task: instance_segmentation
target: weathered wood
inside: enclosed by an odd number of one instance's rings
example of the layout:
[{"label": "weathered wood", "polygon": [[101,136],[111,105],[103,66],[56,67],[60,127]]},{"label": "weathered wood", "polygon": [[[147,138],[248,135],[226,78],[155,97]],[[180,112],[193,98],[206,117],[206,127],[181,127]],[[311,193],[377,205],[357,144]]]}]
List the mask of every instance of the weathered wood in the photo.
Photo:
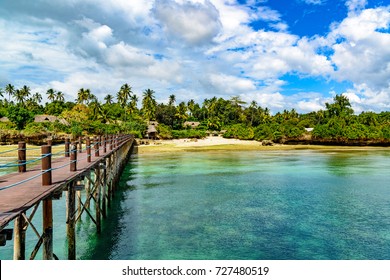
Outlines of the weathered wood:
[{"label": "weathered wood", "polygon": [[70,146],[70,138],[66,138],[65,141],[65,157],[70,157],[70,148],[69,150]]},{"label": "weathered wood", "polygon": [[[109,157],[105,160],[107,160],[107,164],[106,165],[108,170],[107,171],[106,177],[107,183],[106,181],[107,186],[108,198],[108,203],[107,203],[109,208],[111,207],[112,193],[111,176],[112,169],[111,162],[111,157]],[[107,178],[108,177],[110,178]]]},{"label": "weathered wood", "polygon": [[101,186],[102,192],[102,214],[103,218],[106,218],[107,216],[107,205],[106,201],[107,201],[106,197],[107,179],[106,177],[107,175],[106,165],[103,163],[100,164],[101,172],[101,177],[102,182]]},{"label": "weathered wood", "polygon": [[94,196],[95,200],[95,205],[96,223],[96,227],[97,233],[101,233],[101,212],[100,208],[101,198],[100,188],[101,190],[100,181],[100,168],[96,168],[95,171],[96,176],[94,181],[95,187],[95,192]]},{"label": "weathered wood", "polygon": [[94,145],[95,157],[99,157],[99,141],[97,137],[95,137],[94,140]]},{"label": "weathered wood", "polygon": [[80,190],[76,190],[77,204],[77,212],[80,213],[81,213],[82,206],[81,205],[82,198],[81,197],[81,192]]},{"label": "weathered wood", "polygon": [[24,228],[25,228],[25,221],[24,216],[20,215],[15,219],[14,224],[14,252],[13,259],[16,260],[25,260],[25,248],[26,232]]},{"label": "weathered wood", "polygon": [[43,216],[43,259],[46,260],[52,260],[53,258],[53,215],[52,200],[50,199],[47,199],[43,200],[43,208],[42,212]]},{"label": "weathered wood", "polygon": [[71,143],[70,160],[70,171],[73,172],[77,171],[77,147],[75,142],[73,142]]},{"label": "weathered wood", "polygon": [[82,153],[82,137],[79,137],[78,144],[78,153]]},{"label": "weathered wood", "polygon": [[20,172],[26,172],[26,143],[22,141],[18,143],[18,165],[19,163],[18,170]]},{"label": "weathered wood", "polygon": [[109,150],[112,151],[113,149],[113,137],[111,134],[109,137]]},{"label": "weathered wood", "polygon": [[87,162],[91,162],[91,141],[89,137],[87,137],[86,140],[86,144],[87,158]]},{"label": "weathered wood", "polygon": [[75,189],[73,185],[75,183],[73,182],[68,185],[66,206],[66,215],[67,231],[68,253],[68,260],[75,260],[76,258],[76,243],[75,222]]},{"label": "weathered wood", "polygon": [[43,145],[45,146],[41,146],[42,162],[42,186],[48,186],[52,184],[52,179],[51,160],[51,155],[52,147],[49,145]]}]

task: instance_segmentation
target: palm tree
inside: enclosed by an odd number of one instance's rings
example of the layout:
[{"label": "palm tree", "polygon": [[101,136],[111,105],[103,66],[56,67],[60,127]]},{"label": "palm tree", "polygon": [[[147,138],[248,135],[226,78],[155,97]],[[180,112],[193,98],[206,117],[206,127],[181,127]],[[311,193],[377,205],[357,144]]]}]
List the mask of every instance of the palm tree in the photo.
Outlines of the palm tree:
[{"label": "palm tree", "polygon": [[113,96],[109,94],[108,94],[104,97],[105,103],[105,104],[109,104],[109,105],[113,103]]},{"label": "palm tree", "polygon": [[258,106],[257,102],[253,100],[250,105],[249,108],[251,116],[251,127],[253,124],[254,117],[257,111],[258,107]]},{"label": "palm tree", "polygon": [[55,91],[51,88],[49,89],[48,89],[46,93],[48,97],[48,98],[52,103],[55,99]]},{"label": "palm tree", "polygon": [[93,116],[93,120],[99,119],[98,118],[101,114],[101,106],[96,96],[95,95],[91,95],[90,98],[89,106],[91,109]]},{"label": "palm tree", "polygon": [[42,101],[42,95],[40,93],[36,92],[33,96],[32,99],[33,97],[34,102],[39,103]]},{"label": "palm tree", "polygon": [[58,101],[63,102],[65,100],[64,95],[61,91],[57,91],[55,95],[55,100]]},{"label": "palm tree", "polygon": [[185,103],[186,102],[181,102],[177,108],[176,115],[175,115],[178,120],[179,118],[180,125],[181,125],[186,121],[188,116],[187,115],[187,107]]},{"label": "palm tree", "polygon": [[6,84],[5,91],[7,94],[8,92],[9,98],[8,102],[10,102],[11,98],[12,95],[13,97],[15,90],[15,89],[13,85],[12,84],[8,84],[7,86]]},{"label": "palm tree", "polygon": [[187,106],[191,117],[193,116],[193,114],[195,107],[195,102],[192,98],[189,102],[188,100]]},{"label": "palm tree", "polygon": [[135,94],[130,97],[131,99],[129,109],[129,113],[132,114],[136,113],[137,109],[138,111],[137,105],[138,101],[138,97]]},{"label": "palm tree", "polygon": [[144,115],[145,118],[149,121],[155,117],[156,103],[154,96],[154,91],[150,89],[148,89],[143,92],[142,109],[142,111]]},{"label": "palm tree", "polygon": [[4,92],[2,88],[0,88],[0,97],[3,98],[3,92]]},{"label": "palm tree", "polygon": [[170,95],[169,98],[168,105],[170,106],[174,106],[175,102],[176,102],[176,98],[174,94]]},{"label": "palm tree", "polygon": [[128,100],[130,97],[132,93],[132,89],[127,83],[123,85],[122,85],[118,93],[117,94],[117,99],[119,104],[123,107],[127,104]]},{"label": "palm tree", "polygon": [[89,89],[86,89],[82,88],[78,91],[77,96],[77,103],[80,104],[84,104],[84,102],[88,101],[90,98],[91,93]]},{"label": "palm tree", "polygon": [[30,94],[31,94],[30,89],[28,86],[24,85],[21,89],[17,89],[15,92],[15,97],[16,101],[24,107],[25,106],[25,102],[28,98]]}]

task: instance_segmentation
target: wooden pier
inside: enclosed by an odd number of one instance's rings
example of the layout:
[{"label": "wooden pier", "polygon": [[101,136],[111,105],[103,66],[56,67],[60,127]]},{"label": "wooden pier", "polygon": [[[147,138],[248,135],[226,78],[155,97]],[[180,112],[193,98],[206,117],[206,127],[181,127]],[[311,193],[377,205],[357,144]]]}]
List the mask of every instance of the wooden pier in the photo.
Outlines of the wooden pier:
[{"label": "wooden pier", "polygon": [[[8,242],[14,241],[14,260],[26,260],[26,229],[31,228],[37,236],[38,241],[27,259],[35,259],[37,253],[42,246],[43,260],[58,259],[53,251],[53,217],[52,200],[59,199],[66,191],[66,217],[68,252],[68,260],[76,260],[76,242],[75,225],[83,213],[89,216],[96,226],[97,233],[101,233],[101,219],[107,217],[107,208],[110,204],[123,169],[129,158],[135,141],[132,135],[115,135],[113,136],[85,138],[85,150],[82,149],[82,139],[75,141],[65,140],[64,149],[60,156],[55,158],[50,143],[41,147],[41,164],[30,168],[26,168],[28,162],[26,158],[26,146],[24,142],[19,143],[18,154],[18,172],[8,174],[0,177],[0,246],[4,246]],[[42,220],[43,228],[41,232],[34,226],[33,219],[39,206],[42,205]],[[83,202],[80,190],[85,190],[86,195]],[[89,210],[93,200],[94,211]]]}]

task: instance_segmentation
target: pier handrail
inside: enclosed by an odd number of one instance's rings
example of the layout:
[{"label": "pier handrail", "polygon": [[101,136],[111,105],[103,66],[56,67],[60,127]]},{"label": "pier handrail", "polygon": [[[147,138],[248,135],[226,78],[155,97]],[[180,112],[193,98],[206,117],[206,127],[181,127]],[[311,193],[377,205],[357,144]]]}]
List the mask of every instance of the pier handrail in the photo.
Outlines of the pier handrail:
[{"label": "pier handrail", "polygon": [[[104,145],[99,145],[103,143],[109,143],[111,147],[111,143],[116,141],[115,148],[119,147],[121,143],[134,137],[130,135],[121,135],[119,136],[110,136],[102,141],[91,141],[91,145],[85,145],[85,148],[80,151],[88,151],[88,148],[93,148],[96,144],[98,147],[95,151],[95,155],[97,155],[97,152],[104,151]],[[87,159],[93,155],[87,154],[84,156],[75,160],[71,160],[67,163],[61,166],[56,167],[45,170],[38,174],[32,176],[19,182],[14,183],[0,188],[0,191],[15,187],[22,184],[32,180],[48,172],[60,169],[70,165],[81,161]],[[66,156],[67,152],[63,151],[60,151],[55,153],[41,154],[40,158],[39,156],[32,159],[21,162],[18,160],[10,162],[0,165],[0,168],[7,168],[24,166],[41,161],[47,157],[59,156],[62,155]],[[20,151],[37,150],[42,148],[40,147],[38,148],[18,148],[9,150],[4,152],[5,153],[16,151]],[[76,149],[71,150],[67,153],[71,154],[72,152],[79,153],[76,143]],[[55,146],[60,146],[59,144]]]}]

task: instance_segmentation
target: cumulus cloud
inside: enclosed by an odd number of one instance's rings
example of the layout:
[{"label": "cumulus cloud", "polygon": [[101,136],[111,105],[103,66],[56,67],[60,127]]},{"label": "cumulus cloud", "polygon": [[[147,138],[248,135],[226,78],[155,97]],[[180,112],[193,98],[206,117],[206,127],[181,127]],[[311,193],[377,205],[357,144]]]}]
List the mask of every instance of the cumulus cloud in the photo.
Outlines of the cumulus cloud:
[{"label": "cumulus cloud", "polygon": [[153,9],[155,17],[161,24],[166,34],[173,40],[184,40],[184,42],[190,45],[201,45],[211,43],[214,37],[220,32],[221,26],[217,9],[208,0],[203,3],[198,3],[188,2],[178,3],[172,0],[168,1],[157,0]]},{"label": "cumulus cloud", "polygon": [[345,3],[348,9],[349,13],[356,13],[364,9],[367,4],[367,0],[347,0],[346,3]]},{"label": "cumulus cloud", "polygon": [[[333,78],[337,80],[350,81],[356,86],[346,94],[354,99],[355,104],[361,103],[365,103],[367,106],[359,105],[360,109],[369,106],[377,109],[381,107],[384,109],[389,109],[390,73],[390,51],[388,47],[390,43],[390,34],[379,31],[390,27],[390,7],[382,7],[374,9],[366,9],[357,14],[351,14],[339,24],[335,26],[329,36],[334,53],[330,58],[337,69],[334,73]],[[356,99],[355,96],[362,96],[365,98]]]},{"label": "cumulus cloud", "polygon": [[[368,4],[366,0],[349,0],[345,2],[348,12],[341,21],[333,23],[328,34],[304,37],[291,33],[283,15],[267,5],[268,1],[250,0],[244,3],[234,0],[69,0],[59,1],[39,0],[33,1],[23,0],[17,1],[5,0],[0,7],[0,65],[0,87],[9,82],[21,86],[28,83],[33,88],[45,92],[47,88],[52,87],[74,96],[80,87],[90,88],[101,100],[106,93],[115,93],[120,85],[128,81],[133,87],[134,91],[140,93],[146,88],[153,88],[162,101],[172,93],[176,94],[178,100],[190,97],[198,101],[217,95],[231,96],[236,95],[249,102],[255,100],[263,106],[276,111],[282,108],[295,108],[304,112],[324,108],[324,103],[329,102],[327,89],[321,93],[305,92],[288,96],[284,95],[285,76],[309,77],[351,83],[351,87],[344,92],[358,110],[390,110],[390,40],[390,6],[365,9]],[[300,0],[311,5],[326,5],[326,0]],[[257,30],[253,28],[253,22],[262,22],[266,28]]]},{"label": "cumulus cloud", "polygon": [[233,76],[222,74],[212,74],[210,77],[210,84],[214,87],[220,92],[224,92],[229,95],[235,95],[252,91],[256,89],[256,87],[252,81],[248,79],[240,78]]}]

